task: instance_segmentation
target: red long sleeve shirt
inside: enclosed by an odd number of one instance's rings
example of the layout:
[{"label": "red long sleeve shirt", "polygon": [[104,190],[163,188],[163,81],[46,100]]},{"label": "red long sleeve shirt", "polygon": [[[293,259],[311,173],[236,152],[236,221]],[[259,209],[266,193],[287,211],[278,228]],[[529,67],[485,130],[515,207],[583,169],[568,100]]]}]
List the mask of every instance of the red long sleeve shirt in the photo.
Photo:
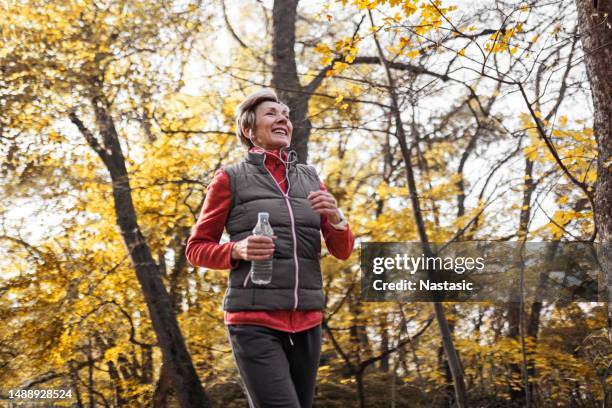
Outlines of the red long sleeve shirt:
[{"label": "red long sleeve shirt", "polygon": [[[201,212],[187,244],[186,251],[186,257],[192,265],[205,267],[213,269],[229,269],[240,261],[231,259],[232,246],[234,242],[219,244],[231,206],[231,193],[229,177],[225,171],[221,169],[216,172],[208,190]],[[253,311],[225,312],[224,317],[225,324],[250,324],[263,326],[287,332],[299,332],[321,324],[323,315],[321,310],[294,311],[290,310],[280,310],[276,311]],[[333,228],[325,215],[321,215],[321,229],[327,248],[331,254],[340,259],[347,259],[353,250],[354,242],[354,236],[348,226],[343,230]],[[287,189],[285,177],[285,164],[276,156],[276,152],[267,151],[264,163],[285,193]],[[321,190],[326,190],[322,182]],[[282,159],[286,161],[285,152]]]}]

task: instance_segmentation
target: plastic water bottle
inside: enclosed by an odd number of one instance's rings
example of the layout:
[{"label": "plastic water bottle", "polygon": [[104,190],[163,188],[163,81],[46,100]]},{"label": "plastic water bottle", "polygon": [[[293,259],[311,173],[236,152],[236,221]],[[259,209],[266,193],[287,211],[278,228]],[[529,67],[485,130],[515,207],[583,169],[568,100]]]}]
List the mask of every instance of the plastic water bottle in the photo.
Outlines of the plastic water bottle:
[{"label": "plastic water bottle", "polygon": [[[254,284],[261,285],[265,285],[270,283],[272,278],[273,258],[272,256],[266,260],[256,261],[251,261],[251,279]],[[274,233],[269,222],[269,213],[265,212],[258,212],[258,223],[252,231],[254,235],[270,237],[273,237]]]}]

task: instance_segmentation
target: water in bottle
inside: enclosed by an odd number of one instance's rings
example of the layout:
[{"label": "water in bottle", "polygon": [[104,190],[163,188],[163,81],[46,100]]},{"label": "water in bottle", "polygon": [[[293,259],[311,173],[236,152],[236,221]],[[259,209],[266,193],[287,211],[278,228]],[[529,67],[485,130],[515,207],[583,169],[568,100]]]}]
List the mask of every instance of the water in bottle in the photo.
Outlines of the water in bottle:
[{"label": "water in bottle", "polygon": [[[256,261],[251,261],[251,279],[254,284],[261,285],[265,285],[270,283],[272,278],[272,256],[266,260]],[[269,222],[269,213],[265,212],[260,212],[258,215],[258,222],[253,231],[253,235],[272,237],[274,234]]]}]

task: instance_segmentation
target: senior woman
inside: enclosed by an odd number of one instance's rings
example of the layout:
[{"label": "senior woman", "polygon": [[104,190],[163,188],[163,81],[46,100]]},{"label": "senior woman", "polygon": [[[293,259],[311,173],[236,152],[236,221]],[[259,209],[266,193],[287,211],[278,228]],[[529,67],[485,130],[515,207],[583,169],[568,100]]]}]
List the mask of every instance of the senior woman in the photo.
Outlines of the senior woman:
[{"label": "senior woman", "polygon": [[[210,185],[198,220],[187,243],[186,256],[192,265],[216,269],[230,269],[228,284],[223,303],[224,318],[232,351],[251,407],[312,407],[321,347],[321,327],[324,304],[320,266],[321,232],[331,255],[346,260],[353,250],[354,237],[333,196],[327,191],[312,167],[295,163],[284,150],[290,145],[293,127],[289,117],[289,109],[272,90],[264,89],[250,95],[237,107],[236,128],[238,138],[248,151],[242,162],[217,170]],[[257,285],[250,280],[251,262],[271,258],[273,262],[272,282],[266,285]],[[258,212],[268,212],[274,238],[251,235],[258,220]],[[230,235],[230,242],[219,244],[224,227]]]}]

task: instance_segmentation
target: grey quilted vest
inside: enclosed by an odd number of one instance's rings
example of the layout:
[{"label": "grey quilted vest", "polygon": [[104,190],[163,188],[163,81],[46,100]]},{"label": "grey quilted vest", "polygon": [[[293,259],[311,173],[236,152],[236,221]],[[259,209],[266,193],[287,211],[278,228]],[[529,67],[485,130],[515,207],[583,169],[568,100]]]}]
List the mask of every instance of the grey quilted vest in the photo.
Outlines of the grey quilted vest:
[{"label": "grey quilted vest", "polygon": [[251,262],[242,260],[230,272],[222,309],[229,311],[258,310],[302,310],[323,309],[325,301],[323,293],[320,266],[321,239],[320,232],[320,215],[312,209],[307,198],[309,192],[320,190],[320,182],[314,169],[306,164],[289,165],[289,191],[285,195],[264,165],[264,154],[249,152],[243,162],[224,168],[230,179],[232,198],[231,209],[225,226],[231,241],[239,241],[250,235],[258,220],[258,212],[268,212],[270,223],[276,236],[273,258],[273,271],[271,284],[265,285],[256,285],[251,282],[250,275]]}]

